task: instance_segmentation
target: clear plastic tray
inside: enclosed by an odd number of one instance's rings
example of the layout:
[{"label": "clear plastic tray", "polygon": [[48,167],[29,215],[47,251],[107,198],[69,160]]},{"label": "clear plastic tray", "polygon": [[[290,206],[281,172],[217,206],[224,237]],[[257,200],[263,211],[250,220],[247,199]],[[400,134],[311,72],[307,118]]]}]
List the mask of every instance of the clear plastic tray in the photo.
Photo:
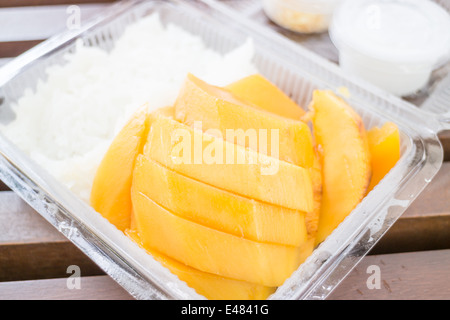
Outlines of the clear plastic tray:
[{"label": "clear plastic tray", "polygon": [[[351,93],[349,102],[362,117],[367,128],[389,121],[396,122],[401,131],[401,160],[380,183],[269,299],[325,299],[328,295],[374,245],[431,180],[441,166],[443,159],[443,149],[436,135],[439,131],[450,127],[445,115],[419,110],[408,103],[368,85],[362,84],[347,76],[335,65],[295,44],[271,30],[249,20],[222,4],[206,0],[202,1],[120,1],[81,30],[67,32],[52,38],[25,53],[0,69],[0,121],[8,121],[12,115],[8,106],[18,99],[27,87],[34,88],[39,78],[45,80],[45,69],[50,65],[62,63],[64,53],[75,50],[76,39],[81,38],[88,45],[111,48],[126,26],[144,16],[158,11],[164,23],[174,23],[193,33],[202,37],[207,46],[221,52],[226,52],[243,43],[249,37],[253,39],[256,52],[254,61],[260,72],[279,86],[302,106],[306,106],[314,89],[336,89],[345,85]],[[138,299],[204,299],[146,253],[89,206],[69,191],[4,137],[0,134],[0,178],[131,294]]]}]

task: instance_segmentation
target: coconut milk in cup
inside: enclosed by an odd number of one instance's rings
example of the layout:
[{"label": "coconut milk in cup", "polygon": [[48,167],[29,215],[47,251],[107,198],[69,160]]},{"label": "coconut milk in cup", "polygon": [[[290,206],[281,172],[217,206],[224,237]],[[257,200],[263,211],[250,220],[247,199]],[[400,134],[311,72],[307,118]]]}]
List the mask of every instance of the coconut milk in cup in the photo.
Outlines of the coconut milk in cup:
[{"label": "coconut milk in cup", "polygon": [[349,73],[360,77],[395,95],[402,96],[412,95],[427,86],[432,72],[450,58],[450,16],[448,12],[437,4],[428,0],[346,0],[335,11],[330,27],[330,36],[334,44],[339,49],[339,62],[342,68]]}]

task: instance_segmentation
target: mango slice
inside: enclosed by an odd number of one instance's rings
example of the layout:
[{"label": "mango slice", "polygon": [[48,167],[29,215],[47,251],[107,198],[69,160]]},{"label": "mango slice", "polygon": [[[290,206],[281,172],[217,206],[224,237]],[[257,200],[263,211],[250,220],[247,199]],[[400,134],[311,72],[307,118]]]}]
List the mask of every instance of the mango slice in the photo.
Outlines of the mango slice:
[{"label": "mango slice", "polygon": [[120,230],[124,230],[130,226],[132,206],[130,192],[135,160],[138,154],[142,152],[144,143],[148,134],[147,112],[148,106],[144,105],[131,118],[114,139],[101,162],[94,178],[90,199],[92,207],[101,214]]},{"label": "mango slice", "polygon": [[296,120],[300,120],[305,113],[306,112],[288,96],[275,85],[267,79],[262,74],[254,74],[227,85],[225,88],[229,90],[232,94],[242,100],[250,103],[272,113],[288,118]]},{"label": "mango slice", "polygon": [[[280,116],[296,120],[302,119],[306,115],[305,111],[301,108],[276,86],[260,74],[254,74],[230,84],[226,88],[237,97],[244,101],[248,102],[254,106]],[[322,172],[320,156],[315,144],[313,135],[313,162],[311,167],[309,168],[313,186],[313,210],[306,213],[306,222],[308,235],[309,239],[315,237],[318,227],[322,194]]]},{"label": "mango slice", "polygon": [[[226,88],[234,95],[244,101],[246,101],[253,106],[283,117],[298,120],[302,119],[306,114],[304,110],[293,101],[283,92],[276,86],[263,76],[259,74],[254,74],[230,84]],[[316,148],[313,135],[313,143],[314,149],[312,152],[314,157],[311,167],[309,168],[313,185],[313,210],[306,213],[306,223],[309,238],[314,237],[317,231],[319,218],[322,194],[322,172],[320,155]]]},{"label": "mango slice", "polygon": [[132,187],[132,198],[137,230],[141,236],[144,247],[155,250],[169,257],[196,269],[225,277],[273,287],[281,285],[302,262],[301,250],[297,247],[258,242],[246,239],[213,229],[182,218],[160,206]]},{"label": "mango slice", "polygon": [[232,143],[236,143],[253,150],[299,166],[308,168],[312,166],[314,160],[312,139],[309,127],[303,121],[289,119],[267,111],[256,105],[251,105],[237,98],[230,91],[208,84],[189,73],[175,103],[175,119],[192,127],[195,122],[201,122],[203,130],[211,129],[219,132],[220,136]]},{"label": "mango slice", "polygon": [[308,170],[254,151],[213,136],[174,120],[171,116],[174,108],[166,108],[151,113],[151,126],[144,152],[146,156],[175,171],[184,175],[225,190],[260,201],[296,210],[307,212],[313,209],[313,195],[311,178]]},{"label": "mango slice", "polygon": [[343,100],[330,91],[314,91],[311,107],[313,127],[318,144],[322,150],[323,194],[322,203],[317,234],[316,243],[323,241],[344,219],[357,205],[365,195],[371,176],[370,153],[364,124],[358,114]]},{"label": "mango slice", "polygon": [[165,167],[143,155],[139,155],[136,161],[133,182],[133,188],[153,200],[158,204],[184,218],[215,229],[252,240],[296,246],[300,246],[306,241],[307,235],[304,213],[277,206],[272,205],[236,195],[182,175]]},{"label": "mango slice", "polygon": [[199,294],[211,300],[263,300],[268,298],[277,289],[274,287],[269,287],[223,277],[213,274],[204,272],[190,267],[166,256],[156,251],[145,249],[142,244],[138,232],[134,230],[127,229],[125,233],[129,237],[142,247],[159,262],[177,276],[182,281],[192,288]]},{"label": "mango slice", "polygon": [[396,164],[400,157],[400,136],[398,128],[393,122],[386,122],[381,128],[375,127],[368,131],[368,140],[371,157],[372,177],[367,192],[370,192],[380,181]]},{"label": "mango slice", "polygon": [[305,221],[307,229],[308,238],[315,238],[317,233],[319,223],[321,206],[322,204],[322,195],[323,191],[322,180],[322,167],[321,160],[319,152],[315,148],[314,153],[314,159],[313,166],[309,170],[312,182],[313,194],[313,207],[311,211],[305,213]]}]

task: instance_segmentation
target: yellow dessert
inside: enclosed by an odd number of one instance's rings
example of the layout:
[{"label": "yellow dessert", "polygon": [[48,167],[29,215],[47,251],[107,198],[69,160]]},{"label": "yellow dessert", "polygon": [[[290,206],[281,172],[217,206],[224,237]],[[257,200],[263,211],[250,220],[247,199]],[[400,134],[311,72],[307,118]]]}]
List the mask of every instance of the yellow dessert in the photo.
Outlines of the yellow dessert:
[{"label": "yellow dessert", "polygon": [[[259,74],[254,74],[232,83],[224,87],[228,90],[235,96],[253,107],[267,111],[271,113],[288,119],[301,120],[307,115],[304,110],[275,85],[263,76]],[[313,192],[313,207],[311,211],[306,212],[306,224],[309,238],[314,238],[317,232],[320,210],[322,195],[322,172],[320,156],[316,144],[313,139],[313,134],[308,130],[307,136],[309,137],[302,139],[308,143],[304,144],[302,150],[310,155],[306,161],[299,161],[298,165],[303,166],[309,170],[312,182]]]},{"label": "yellow dessert", "polygon": [[139,233],[144,247],[156,250],[174,259],[199,270],[230,278],[268,286],[280,286],[303,261],[301,261],[302,255],[298,247],[258,242],[213,229],[181,217],[157,204],[153,200],[132,188],[132,197],[137,229]]},{"label": "yellow dessert", "polygon": [[[186,282],[186,284],[195,289],[196,292],[211,300],[263,300],[275,292],[276,287],[269,287],[257,284],[228,278],[209,273],[204,272],[186,265],[168,257],[156,251],[145,248],[147,252],[152,255],[154,259],[158,261],[167,268],[174,274],[178,276],[180,280]],[[144,247],[137,231],[132,229],[127,229],[125,234],[142,247]]]},{"label": "yellow dessert", "polygon": [[[314,157],[311,133],[308,127],[304,122],[283,117],[262,109],[267,107],[268,103],[260,106],[251,104],[239,99],[228,90],[210,85],[189,73],[175,104],[175,119],[191,127],[197,121],[201,121],[203,130],[211,129],[212,135],[217,129],[221,137],[230,142],[242,145],[263,154],[269,155],[302,167],[308,168],[312,166]],[[260,139],[264,139],[264,143],[261,143]],[[245,138],[239,139],[239,135]],[[229,133],[234,131],[234,135]]]},{"label": "yellow dessert", "polygon": [[182,175],[165,167],[145,156],[139,155],[135,165],[133,184],[133,188],[162,206],[182,217],[206,226],[241,237],[256,241],[298,246],[302,245],[306,241],[307,235],[304,212],[293,210],[244,197]]},{"label": "yellow dessert", "polygon": [[234,193],[268,203],[306,212],[311,211],[313,204],[313,196],[312,185],[309,170],[278,159],[261,154],[237,144],[232,143],[211,135],[206,134],[201,131],[177,121],[171,115],[174,109],[166,108],[151,113],[151,128],[143,153],[148,157],[177,172]]},{"label": "yellow dessert", "polygon": [[130,227],[132,206],[131,201],[130,191],[135,160],[138,154],[142,153],[143,143],[147,134],[148,126],[148,119],[147,104],[137,111],[114,139],[100,164],[93,182],[93,186],[91,192],[91,204],[93,208],[101,214],[119,229],[123,231]]},{"label": "yellow dessert", "polygon": [[371,128],[368,132],[368,139],[371,156],[372,176],[368,190],[369,193],[391,169],[396,164],[400,157],[400,136],[398,128],[393,122],[387,122],[383,126]]},{"label": "yellow dessert", "polygon": [[248,102],[262,109],[284,117],[296,120],[300,120],[305,113],[305,111],[299,106],[288,96],[275,85],[263,76],[259,74],[254,74],[234,82],[224,87],[227,89],[234,95],[240,99]]},{"label": "yellow dessert", "polygon": [[[213,86],[190,74],[181,89],[174,105],[151,111],[145,106],[138,110],[115,138],[100,164],[93,183],[91,203],[96,210],[189,286],[208,299],[267,299],[308,258],[316,246],[332,232],[396,163],[400,156],[400,138],[398,129],[392,122],[366,132],[362,119],[344,100],[329,90],[315,90],[308,112],[304,110],[266,78],[257,74],[242,79],[222,88]],[[226,136],[233,129],[234,136]]]},{"label": "yellow dessert", "polygon": [[323,241],[344,219],[357,205],[365,195],[371,176],[370,153],[367,138],[367,134],[360,116],[343,100],[330,91],[314,91],[311,107],[313,127],[318,144],[322,151],[323,194],[316,243]]}]

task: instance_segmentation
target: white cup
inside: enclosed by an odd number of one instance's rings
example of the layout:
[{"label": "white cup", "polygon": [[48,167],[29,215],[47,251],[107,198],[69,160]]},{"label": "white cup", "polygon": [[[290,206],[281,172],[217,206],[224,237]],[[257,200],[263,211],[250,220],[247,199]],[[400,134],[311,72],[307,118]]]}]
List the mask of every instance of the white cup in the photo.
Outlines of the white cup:
[{"label": "white cup", "polygon": [[441,7],[435,3],[428,0],[346,0],[335,10],[329,31],[331,39],[339,51],[339,62],[343,70],[366,80],[398,96],[405,96],[413,94],[424,88],[429,81],[432,71],[450,58],[450,15]]}]

